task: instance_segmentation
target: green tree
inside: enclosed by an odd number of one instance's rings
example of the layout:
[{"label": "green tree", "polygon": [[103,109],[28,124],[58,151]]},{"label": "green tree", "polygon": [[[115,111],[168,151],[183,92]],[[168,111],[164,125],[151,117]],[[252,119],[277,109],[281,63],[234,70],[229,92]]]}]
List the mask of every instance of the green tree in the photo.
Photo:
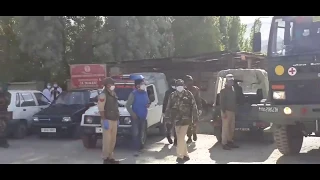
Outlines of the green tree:
[{"label": "green tree", "polygon": [[172,30],[174,35],[175,51],[175,56],[186,56],[217,51],[221,50],[220,40],[219,25],[219,18],[214,16],[173,16],[174,20],[172,24]]}]

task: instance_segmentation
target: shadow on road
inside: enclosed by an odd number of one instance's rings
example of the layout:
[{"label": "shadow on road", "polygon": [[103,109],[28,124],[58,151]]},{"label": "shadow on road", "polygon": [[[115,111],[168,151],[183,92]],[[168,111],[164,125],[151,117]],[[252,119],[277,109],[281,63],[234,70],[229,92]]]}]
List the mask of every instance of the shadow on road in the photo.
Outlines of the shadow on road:
[{"label": "shadow on road", "polygon": [[293,156],[282,156],[277,160],[276,164],[320,164],[320,149],[313,149],[305,153],[301,153]]},{"label": "shadow on road", "polygon": [[237,143],[240,147],[236,149],[228,150],[223,150],[221,144],[217,142],[209,149],[210,157],[212,160],[216,161],[217,164],[225,164],[235,162],[249,162],[247,163],[256,162],[263,162],[267,160],[270,155],[271,155],[275,148],[274,144],[269,144],[261,142],[254,141],[248,140],[246,141],[241,140],[237,141]]}]

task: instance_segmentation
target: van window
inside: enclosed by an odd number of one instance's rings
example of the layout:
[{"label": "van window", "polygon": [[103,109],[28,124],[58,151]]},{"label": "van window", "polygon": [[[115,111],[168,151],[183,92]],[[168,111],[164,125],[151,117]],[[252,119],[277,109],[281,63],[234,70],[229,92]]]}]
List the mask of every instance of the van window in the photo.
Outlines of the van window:
[{"label": "van window", "polygon": [[31,93],[21,93],[20,99],[21,105],[21,107],[36,106],[35,100],[34,99]]},{"label": "van window", "polygon": [[147,91],[150,102],[150,103],[155,101],[155,92],[154,87],[155,86],[151,85],[147,87]]}]

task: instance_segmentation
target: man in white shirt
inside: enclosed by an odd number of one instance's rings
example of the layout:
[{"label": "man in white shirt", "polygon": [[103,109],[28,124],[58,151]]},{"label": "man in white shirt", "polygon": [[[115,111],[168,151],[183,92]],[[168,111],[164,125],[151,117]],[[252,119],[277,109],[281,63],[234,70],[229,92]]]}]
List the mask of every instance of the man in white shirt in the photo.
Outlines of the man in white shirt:
[{"label": "man in white shirt", "polygon": [[50,102],[51,98],[51,86],[49,82],[47,85],[47,88],[44,89],[42,93],[43,93],[43,94],[46,98],[43,97],[42,99],[45,103],[46,102],[49,100]]}]

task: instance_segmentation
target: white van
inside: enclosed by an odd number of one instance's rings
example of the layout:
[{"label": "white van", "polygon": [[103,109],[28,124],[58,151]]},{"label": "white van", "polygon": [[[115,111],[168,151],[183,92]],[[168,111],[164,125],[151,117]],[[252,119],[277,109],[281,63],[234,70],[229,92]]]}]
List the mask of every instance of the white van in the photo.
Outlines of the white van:
[{"label": "white van", "polygon": [[[162,110],[163,101],[165,93],[168,89],[168,85],[166,77],[163,73],[148,72],[144,73],[136,73],[128,75],[122,75],[113,78],[116,80],[115,86],[115,91],[118,97],[120,115],[118,131],[118,135],[127,136],[131,136],[131,118],[129,113],[125,107],[126,102],[130,93],[134,90],[134,81],[129,78],[133,75],[141,75],[144,77],[147,87],[147,91],[149,98],[151,102],[150,106],[148,110],[148,114],[145,128],[141,133],[141,145],[145,144],[147,137],[147,129],[154,127],[159,128],[160,133],[163,134],[165,133],[165,128],[163,123]],[[101,138],[102,129],[101,124],[101,120],[99,112],[97,106],[93,106],[86,111],[82,116],[81,126],[82,128],[82,138],[84,147],[89,148],[94,148],[96,144],[97,139]]]}]

